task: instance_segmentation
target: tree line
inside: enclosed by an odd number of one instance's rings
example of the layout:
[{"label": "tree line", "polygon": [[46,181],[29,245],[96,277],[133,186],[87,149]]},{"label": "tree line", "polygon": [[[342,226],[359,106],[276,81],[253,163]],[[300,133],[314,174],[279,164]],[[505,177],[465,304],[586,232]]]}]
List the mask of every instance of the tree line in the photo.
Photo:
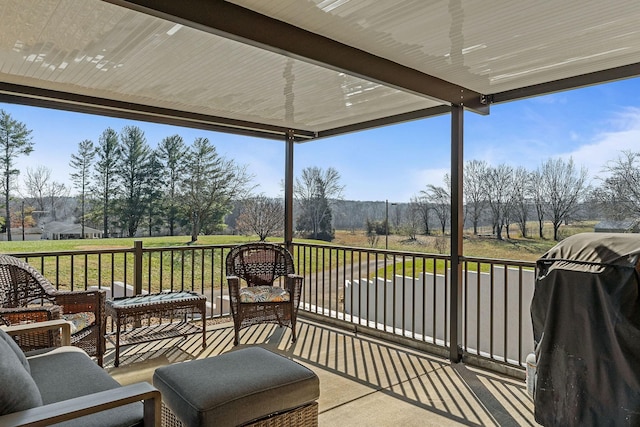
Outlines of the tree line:
[{"label": "tree line", "polygon": [[[252,193],[256,187],[246,167],[219,155],[208,138],[197,137],[189,146],[178,134],[163,138],[155,149],[151,148],[142,130],[136,126],[125,126],[119,133],[110,128],[104,129],[95,144],[92,140],[80,141],[69,162],[71,184],[76,191],[74,215],[84,237],[86,226],[101,229],[104,237],[117,236],[133,237],[142,231],[146,234],[190,235],[193,243],[200,234],[213,234],[226,228],[225,219],[239,201],[240,211],[235,216],[237,232],[256,234],[263,240],[283,230],[283,201]],[[339,183],[340,176],[336,170],[311,167],[303,170],[293,186],[298,207],[297,229],[304,237],[331,239],[331,200],[340,197],[343,188]],[[16,178],[20,172],[14,165],[20,155],[28,155],[35,149],[29,128],[0,109],[0,157],[6,222],[15,224],[19,218],[11,212],[12,194],[18,186]],[[28,199],[33,205],[20,208],[22,225],[33,225],[36,212],[54,220],[68,216],[68,212],[60,213],[71,192],[64,184],[52,182],[50,169],[41,166],[35,169],[27,169],[22,200]],[[11,226],[6,228],[7,239],[11,240]]]},{"label": "tree line", "polygon": [[[261,240],[282,232],[284,212],[282,199],[253,193],[256,187],[246,167],[219,155],[214,145],[206,138],[197,138],[189,145],[177,134],[163,138],[154,150],[150,147],[142,130],[136,126],[125,126],[119,133],[110,128],[103,130],[96,143],[90,140],[80,141],[69,163],[71,183],[77,192],[74,216],[84,232],[85,225],[102,229],[104,236],[134,236],[142,230],[147,234],[189,234],[194,242],[200,233],[213,234],[228,226],[240,233],[257,234]],[[479,225],[488,223],[497,239],[510,238],[511,227],[517,227],[524,237],[528,235],[527,222],[536,221],[541,238],[545,221],[552,224],[555,241],[559,238],[558,230],[563,223],[579,216],[579,209],[586,204],[591,207],[591,216],[595,213],[611,219],[637,218],[640,213],[640,191],[637,185],[640,178],[640,153],[625,152],[607,165],[599,186],[593,188],[587,181],[587,169],[576,167],[572,160],[549,159],[534,170],[504,164],[492,166],[482,161],[472,160],[465,163],[463,188],[465,224],[469,224],[477,235]],[[445,233],[450,229],[451,181],[448,175],[443,176],[443,186],[429,185],[407,203],[395,203],[390,217],[380,222],[380,208],[375,213],[369,205],[352,206],[344,213],[342,196],[344,189],[339,172],[333,168],[307,167],[294,182],[294,209],[295,229],[300,236],[331,241],[336,224],[349,229],[366,229],[369,234],[403,233],[414,239],[419,234]],[[17,187],[16,178],[20,172],[15,166],[17,157],[30,154],[34,148],[30,129],[0,109],[0,161],[6,220],[14,222],[17,216],[11,214],[12,193]],[[28,195],[32,205],[21,208],[22,224],[30,224],[38,211],[55,220],[70,192],[63,183],[52,182],[48,168],[27,169],[23,202]],[[7,238],[11,241],[11,227],[7,227]]]}]

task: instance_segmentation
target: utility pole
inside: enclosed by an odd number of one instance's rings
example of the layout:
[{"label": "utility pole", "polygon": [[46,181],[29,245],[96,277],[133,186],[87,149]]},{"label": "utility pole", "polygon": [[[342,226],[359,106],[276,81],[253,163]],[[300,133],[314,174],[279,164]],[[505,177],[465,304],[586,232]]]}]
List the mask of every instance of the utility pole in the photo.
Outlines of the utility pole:
[{"label": "utility pole", "polygon": [[[389,227],[389,204],[388,200],[389,199],[385,200],[385,249],[388,249],[388,245]],[[392,206],[396,206],[398,204],[396,203],[391,203]]]},{"label": "utility pole", "polygon": [[22,211],[21,211],[22,239],[23,243],[25,240],[25,204],[24,200],[22,200],[21,207]]}]

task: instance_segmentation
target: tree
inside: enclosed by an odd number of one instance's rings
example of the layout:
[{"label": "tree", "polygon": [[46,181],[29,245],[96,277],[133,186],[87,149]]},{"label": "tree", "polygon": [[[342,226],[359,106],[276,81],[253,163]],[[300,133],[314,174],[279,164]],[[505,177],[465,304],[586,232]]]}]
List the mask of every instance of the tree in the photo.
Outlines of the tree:
[{"label": "tree", "polygon": [[30,136],[32,131],[28,129],[25,124],[12,118],[11,115],[0,109],[0,161],[2,168],[0,172],[2,178],[2,182],[5,205],[5,224],[8,224],[7,229],[7,240],[12,241],[11,234],[10,220],[11,216],[10,207],[10,197],[13,181],[13,177],[19,175],[19,170],[15,168],[15,162],[17,157],[21,155],[29,155],[33,150],[33,143]]},{"label": "tree", "polygon": [[86,220],[85,215],[85,208],[86,194],[89,183],[90,171],[96,152],[95,146],[91,140],[83,140],[78,145],[78,152],[71,155],[70,167],[75,171],[70,174],[70,176],[75,188],[79,191],[81,210],[80,217],[81,231],[82,239],[85,235],[85,224]]},{"label": "tree", "polygon": [[337,170],[331,167],[324,171],[316,166],[303,169],[301,176],[297,178],[294,187],[294,194],[299,204],[300,213],[297,219],[297,229],[308,234],[312,238],[330,241],[333,237],[332,224],[332,202],[341,199],[344,188],[340,183],[340,175]]},{"label": "tree", "polygon": [[[69,195],[69,190],[65,184],[54,181],[46,187],[47,195],[47,206],[49,214],[53,221],[56,221],[58,218],[58,209],[65,207],[64,203],[66,199]],[[62,218],[66,215],[63,213]]]},{"label": "tree", "polygon": [[464,188],[465,210],[466,215],[471,221],[473,225],[473,234],[478,235],[478,225],[487,203],[486,199],[485,180],[488,167],[487,163],[483,161],[473,160],[466,163],[464,167]]},{"label": "tree", "polygon": [[282,200],[278,199],[269,198],[263,194],[255,196],[249,197],[242,201],[242,205],[241,212],[236,222],[236,227],[240,232],[248,234],[257,234],[260,240],[263,241],[270,235],[278,231],[282,231],[284,223],[284,208]]},{"label": "tree", "polygon": [[[56,221],[58,218],[58,210],[65,207],[69,194],[69,190],[65,184],[54,181],[51,181],[51,170],[44,166],[39,166],[35,169],[27,168],[25,180],[25,194],[35,202],[38,211],[47,213],[51,220]],[[63,211],[63,216],[67,214]]]},{"label": "tree", "polygon": [[24,182],[26,196],[32,198],[37,210],[41,211],[45,211],[47,206],[47,200],[48,188],[50,184],[49,182],[51,178],[51,169],[41,165],[33,169],[28,167],[26,170],[26,174]]},{"label": "tree", "polygon": [[502,164],[496,167],[488,167],[486,176],[487,202],[490,208],[492,215],[492,220],[494,231],[498,240],[502,240],[502,230],[509,215],[510,204],[513,187],[513,168],[505,164]]},{"label": "tree", "polygon": [[151,150],[148,145],[143,131],[137,126],[125,126],[120,135],[121,151],[121,162],[117,170],[122,190],[122,198],[118,209],[120,219],[129,237],[134,237],[146,210],[147,195],[146,193],[148,177],[152,176],[150,169],[150,162]]},{"label": "tree", "polygon": [[108,128],[100,135],[98,146],[96,151],[97,161],[95,165],[94,180],[94,192],[96,196],[100,201],[100,206],[98,210],[102,217],[104,237],[109,237],[109,221],[114,209],[114,200],[118,197],[119,190],[116,171],[121,157],[121,149],[117,133],[112,128]]},{"label": "tree", "polygon": [[640,217],[640,152],[623,151],[618,158],[608,163],[603,171],[609,175],[604,178],[598,178],[602,182],[601,186],[593,191],[593,196],[602,210],[608,218],[615,220],[622,220],[631,218],[635,219]]},{"label": "tree", "polygon": [[542,175],[542,171],[538,168],[530,174],[530,191],[533,203],[535,207],[538,225],[539,237],[542,238],[544,237],[543,231],[545,214],[547,209],[547,202],[545,198],[547,193],[546,189],[544,187],[545,183]]},{"label": "tree", "polygon": [[179,183],[185,172],[185,162],[188,150],[179,134],[164,138],[157,147],[158,156],[164,168],[163,175],[166,181],[164,201],[164,205],[166,213],[166,219],[170,236],[174,235],[180,209],[179,204],[178,189]]},{"label": "tree", "polygon": [[240,197],[247,191],[247,187],[251,178],[246,172],[246,168],[237,166],[234,162],[219,156],[215,148],[207,138],[196,138],[187,155],[187,161],[188,167],[181,183],[183,206],[191,223],[191,242],[195,242],[201,230],[212,232],[220,228],[226,213],[230,211],[233,199]]},{"label": "tree", "polygon": [[572,158],[567,162],[561,159],[549,159],[542,166],[542,176],[544,183],[544,187],[547,191],[546,198],[548,201],[549,212],[553,226],[554,240],[559,241],[558,230],[563,221],[567,221],[572,213],[577,209],[579,203],[585,196],[589,190],[587,186],[587,169],[582,167],[580,171],[576,170]]},{"label": "tree", "polygon": [[430,228],[430,224],[431,212],[432,208],[429,203],[429,201],[424,192],[422,192],[422,196],[416,196],[412,197],[411,202],[415,204],[415,208],[417,208],[418,212],[421,222],[424,234],[427,235],[431,234]]},{"label": "tree", "polygon": [[152,151],[149,159],[146,178],[143,184],[143,189],[145,208],[144,218],[147,226],[149,236],[152,236],[154,230],[158,231],[162,228],[164,213],[163,205],[164,177],[164,169],[156,151]]},{"label": "tree", "polygon": [[[443,235],[446,233],[446,227],[449,222],[450,214],[451,199],[449,191],[445,188],[429,184],[427,186],[427,190],[422,190],[421,192],[431,205],[432,209],[439,221],[441,226],[441,231]],[[445,175],[445,182],[448,178],[448,175]]]},{"label": "tree", "polygon": [[527,224],[529,217],[530,200],[529,193],[531,187],[530,182],[530,173],[523,167],[519,167],[514,170],[514,175],[512,199],[512,208],[511,212],[521,232],[523,238],[527,238]]},{"label": "tree", "polygon": [[411,198],[406,210],[405,211],[405,221],[402,228],[404,233],[408,236],[410,240],[417,240],[417,236],[419,228],[422,223],[422,215],[420,203],[416,197]]}]

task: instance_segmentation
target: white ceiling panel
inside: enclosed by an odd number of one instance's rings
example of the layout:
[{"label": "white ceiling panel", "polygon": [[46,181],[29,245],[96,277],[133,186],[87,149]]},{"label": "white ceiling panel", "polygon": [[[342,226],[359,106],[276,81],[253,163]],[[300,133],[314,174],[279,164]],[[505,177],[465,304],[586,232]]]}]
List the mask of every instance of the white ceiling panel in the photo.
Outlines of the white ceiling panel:
[{"label": "white ceiling panel", "polygon": [[230,0],[235,4],[288,23],[484,94],[491,94],[640,62],[640,4],[635,0],[586,1],[576,0],[526,2],[503,0],[479,1],[372,0]]},{"label": "white ceiling panel", "polygon": [[106,0],[0,0],[0,102],[22,102],[107,114],[162,120],[188,125],[248,131],[279,137],[292,128],[301,139],[344,132],[442,113],[452,104],[487,114],[489,104],[619,78],[640,75],[640,8],[636,0],[584,1],[580,0],[521,2],[506,1],[344,0]]}]

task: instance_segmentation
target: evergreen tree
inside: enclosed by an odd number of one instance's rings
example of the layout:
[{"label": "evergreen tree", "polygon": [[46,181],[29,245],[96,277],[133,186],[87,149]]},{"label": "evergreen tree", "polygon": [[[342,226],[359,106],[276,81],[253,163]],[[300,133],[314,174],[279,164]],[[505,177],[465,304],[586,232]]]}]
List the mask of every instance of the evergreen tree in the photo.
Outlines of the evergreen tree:
[{"label": "evergreen tree", "polygon": [[181,183],[183,205],[187,215],[191,222],[191,241],[195,242],[201,231],[209,233],[216,231],[222,226],[224,217],[232,209],[232,200],[245,192],[250,178],[246,172],[246,168],[237,166],[234,162],[219,156],[215,148],[207,138],[196,138],[188,153],[187,158],[188,167]]},{"label": "evergreen tree", "polygon": [[11,216],[10,207],[10,197],[13,181],[13,177],[19,175],[19,170],[15,168],[15,162],[17,157],[21,155],[29,155],[33,150],[33,144],[31,140],[31,130],[27,129],[25,124],[14,119],[7,113],[3,110],[0,110],[0,159],[1,167],[0,174],[2,178],[2,182],[5,205],[5,222],[7,229],[7,240],[12,241],[10,221]]},{"label": "evergreen tree", "polygon": [[108,128],[100,135],[98,146],[96,151],[97,161],[95,165],[94,180],[94,193],[100,202],[98,210],[102,217],[104,237],[109,237],[109,222],[114,210],[114,200],[116,200],[120,190],[118,184],[116,171],[121,157],[121,148],[117,133],[112,128]]},{"label": "evergreen tree", "polygon": [[134,237],[147,208],[146,201],[148,194],[146,194],[148,178],[151,174],[151,165],[150,161],[151,150],[147,143],[144,133],[138,126],[125,126],[120,135],[122,153],[120,166],[117,168],[118,174],[123,191],[118,210],[120,220],[126,232],[128,237]]},{"label": "evergreen tree", "polygon": [[75,170],[70,176],[76,189],[79,189],[80,195],[79,193],[81,209],[80,217],[81,229],[81,237],[84,238],[85,234],[85,210],[86,192],[89,184],[90,170],[93,160],[96,154],[95,146],[91,140],[83,140],[78,145],[78,153],[71,155],[70,167]]},{"label": "evergreen tree", "polygon": [[166,182],[164,200],[164,207],[166,215],[166,221],[169,228],[169,235],[174,236],[180,210],[180,206],[178,190],[179,184],[185,173],[185,163],[188,149],[179,135],[173,135],[162,140],[157,149],[159,159],[162,163],[163,169],[162,175],[166,178]]}]

